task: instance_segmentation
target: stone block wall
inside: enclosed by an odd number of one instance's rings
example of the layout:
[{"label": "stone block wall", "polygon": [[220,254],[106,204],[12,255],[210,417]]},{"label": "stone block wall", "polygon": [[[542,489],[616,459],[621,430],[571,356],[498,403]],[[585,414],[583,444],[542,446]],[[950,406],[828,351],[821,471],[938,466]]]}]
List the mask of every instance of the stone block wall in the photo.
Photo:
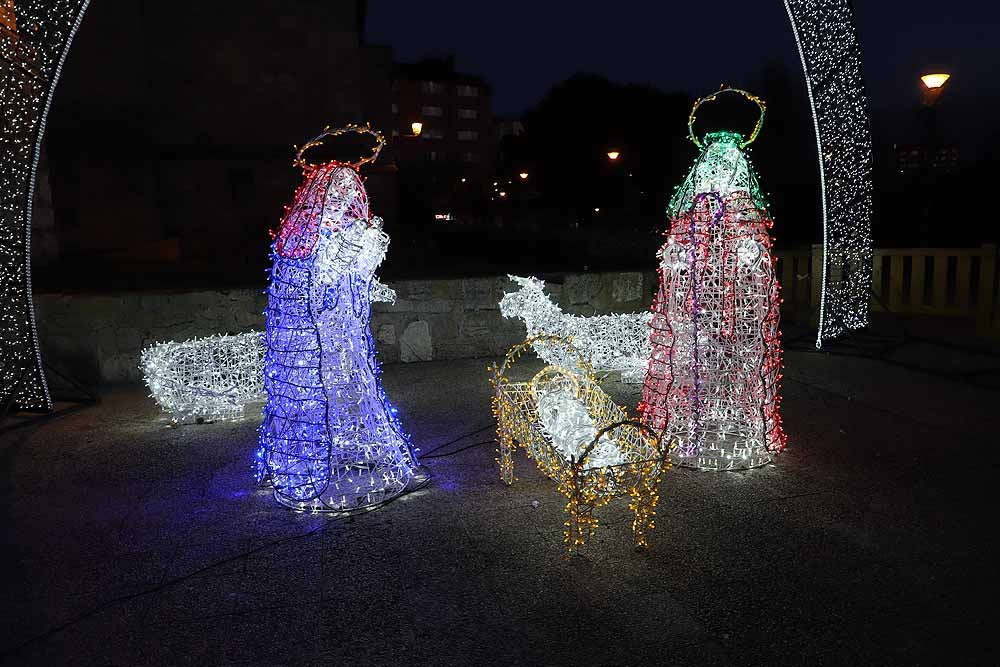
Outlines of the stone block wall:
[{"label": "stone block wall", "polygon": [[[115,294],[36,294],[34,300],[43,355],[47,362],[84,384],[101,385],[142,382],[138,365],[141,349],[156,342],[182,340],[210,335],[264,329],[263,313],[267,301],[262,289],[167,292],[126,292]],[[389,284],[397,291],[397,303],[373,305],[372,327],[381,360],[388,363],[499,356],[526,336],[523,321],[503,319],[497,305],[505,292],[518,289],[506,276],[499,277],[400,281]],[[657,279],[653,271],[544,275],[548,293],[566,312],[583,315],[646,310],[650,306]]]}]

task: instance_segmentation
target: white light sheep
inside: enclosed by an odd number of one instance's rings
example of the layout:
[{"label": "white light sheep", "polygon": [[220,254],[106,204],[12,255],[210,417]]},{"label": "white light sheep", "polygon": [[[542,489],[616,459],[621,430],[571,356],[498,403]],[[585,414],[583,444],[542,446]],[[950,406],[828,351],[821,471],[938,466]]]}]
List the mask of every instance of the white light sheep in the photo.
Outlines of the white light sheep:
[{"label": "white light sheep", "polygon": [[[650,353],[649,330],[650,312],[586,316],[580,316],[564,313],[544,291],[544,282],[536,277],[507,276],[521,287],[518,291],[506,293],[499,303],[501,314],[507,318],[520,318],[525,322],[528,337],[544,334],[572,337],[573,344],[598,372],[621,372],[623,382],[643,382]],[[548,363],[571,369],[576,367],[575,358],[562,347],[539,343],[534,346],[537,353]]]}]

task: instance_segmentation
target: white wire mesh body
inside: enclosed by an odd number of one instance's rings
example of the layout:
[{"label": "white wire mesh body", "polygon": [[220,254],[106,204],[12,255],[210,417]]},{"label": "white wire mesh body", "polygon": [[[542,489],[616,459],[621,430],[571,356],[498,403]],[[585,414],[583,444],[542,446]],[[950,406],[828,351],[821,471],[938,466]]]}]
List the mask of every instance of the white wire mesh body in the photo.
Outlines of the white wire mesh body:
[{"label": "white wire mesh body", "polygon": [[720,133],[707,136],[708,143],[671,203],[672,227],[660,252],[660,289],[653,307],[651,359],[640,408],[645,422],[654,429],[665,429],[678,443],[672,458],[680,465],[716,470],[749,468],[767,464],[785,443],[778,412],[781,359],[779,336],[780,296],[774,269],[769,230],[772,224],[760,195],[756,177],[732,133]]},{"label": "white wire mesh body", "polygon": [[[501,314],[506,318],[518,318],[524,321],[529,339],[545,334],[573,340],[574,346],[597,372],[620,372],[624,382],[642,382],[646,372],[646,365],[650,354],[649,331],[650,312],[586,316],[581,316],[563,313],[545,292],[543,280],[533,277],[521,277],[509,275],[510,279],[520,286],[520,290],[506,293],[499,303]],[[548,363],[576,371],[576,356],[568,352],[565,346],[537,340],[533,346],[537,354]]]},{"label": "white wire mesh body", "polygon": [[263,376],[264,343],[260,331],[233,335],[216,335],[179,342],[167,342],[155,344],[142,350],[140,366],[152,397],[175,422],[194,420],[238,420],[244,418],[246,405],[264,399]]}]

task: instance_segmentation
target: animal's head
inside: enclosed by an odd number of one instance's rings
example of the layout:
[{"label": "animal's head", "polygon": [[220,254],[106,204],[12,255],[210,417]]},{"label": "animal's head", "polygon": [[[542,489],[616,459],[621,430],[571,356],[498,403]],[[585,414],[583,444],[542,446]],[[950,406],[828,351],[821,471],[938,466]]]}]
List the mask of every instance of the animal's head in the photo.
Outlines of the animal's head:
[{"label": "animal's head", "polygon": [[501,313],[505,318],[519,317],[523,319],[527,315],[541,308],[549,310],[555,307],[545,293],[543,280],[533,277],[521,277],[508,274],[508,278],[520,286],[520,290],[505,293],[499,304]]}]

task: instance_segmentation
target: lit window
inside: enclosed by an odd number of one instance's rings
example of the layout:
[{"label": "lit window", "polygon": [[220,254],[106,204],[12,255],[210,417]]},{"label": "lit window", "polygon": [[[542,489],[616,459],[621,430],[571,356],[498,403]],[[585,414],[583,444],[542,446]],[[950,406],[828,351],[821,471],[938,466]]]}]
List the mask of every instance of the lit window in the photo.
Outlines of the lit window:
[{"label": "lit window", "polygon": [[444,85],[436,82],[425,81],[420,83],[420,92],[427,94],[439,94],[444,92]]},{"label": "lit window", "polygon": [[473,130],[459,130],[457,133],[457,139],[464,141],[473,141],[478,140],[478,132]]},{"label": "lit window", "polygon": [[457,110],[457,115],[459,119],[478,119],[478,111],[474,109],[465,109],[461,108]]},{"label": "lit window", "polygon": [[420,113],[424,116],[433,117],[439,117],[443,115],[443,111],[442,107],[438,106],[423,106]]},{"label": "lit window", "polygon": [[479,97],[479,91],[478,87],[469,85],[460,85],[456,87],[456,91],[458,96],[467,97]]},{"label": "lit window", "polygon": [[442,130],[436,129],[425,129],[421,135],[426,139],[444,139],[444,134]]}]

